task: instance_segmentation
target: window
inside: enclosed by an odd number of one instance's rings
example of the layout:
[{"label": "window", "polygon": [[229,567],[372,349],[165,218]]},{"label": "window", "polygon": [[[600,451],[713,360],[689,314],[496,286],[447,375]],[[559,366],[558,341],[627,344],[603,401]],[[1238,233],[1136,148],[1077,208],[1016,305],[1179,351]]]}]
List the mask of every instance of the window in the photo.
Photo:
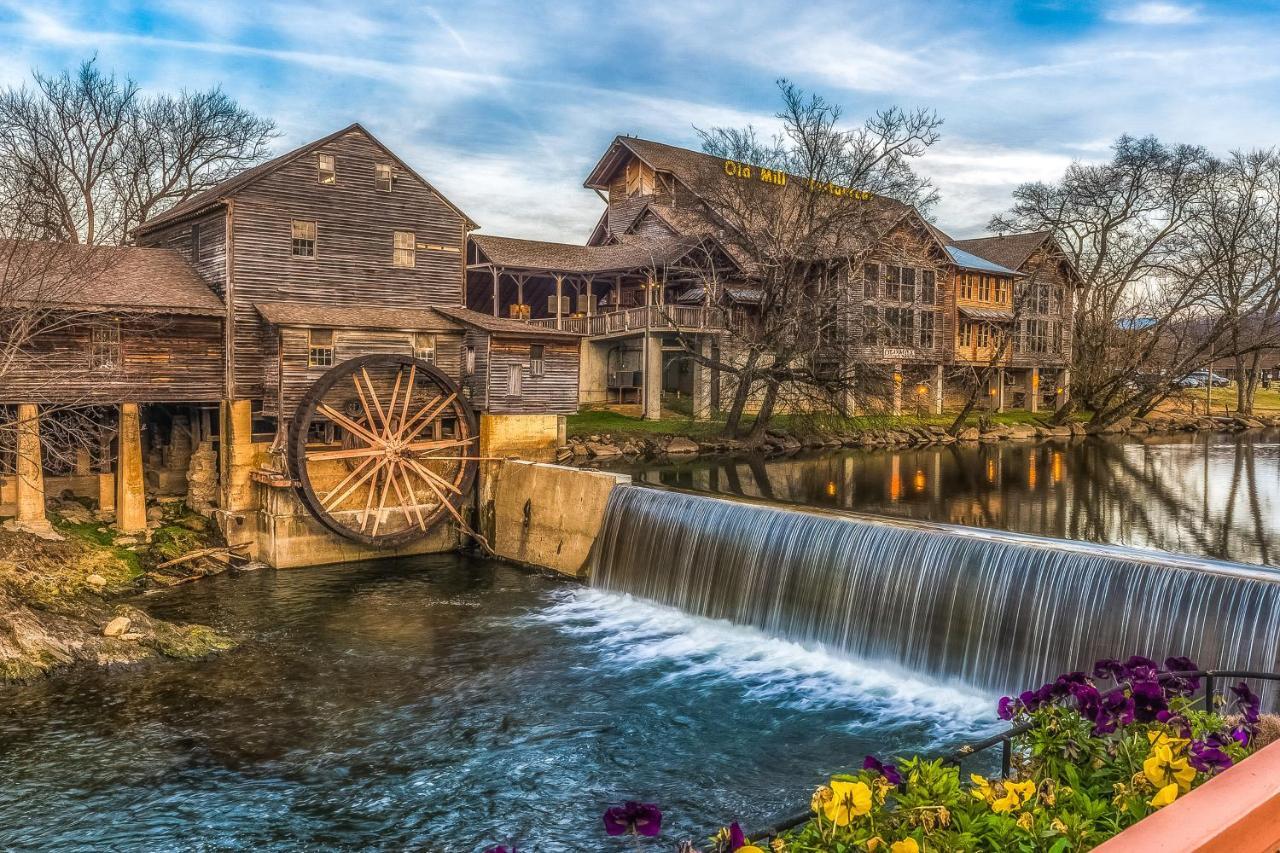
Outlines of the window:
[{"label": "window", "polygon": [[517,364],[507,366],[507,391],[506,396],[511,397],[520,397],[522,392],[522,370],[521,366]]},{"label": "window", "polygon": [[317,230],[315,221],[292,220],[292,254],[296,257],[314,257],[316,253],[316,238]]},{"label": "window", "polygon": [[879,289],[880,269],[879,264],[870,263],[864,265],[864,299],[874,299],[879,297]]},{"label": "window", "polygon": [[90,331],[89,366],[91,370],[106,371],[120,370],[122,364],[119,320],[111,319],[94,325]]},{"label": "window", "polygon": [[336,166],[334,156],[329,154],[318,154],[318,182],[322,185],[336,185]]},{"label": "window", "polygon": [[375,187],[378,191],[387,192],[391,192],[392,188],[392,168],[390,164],[375,164]]},{"label": "window", "polygon": [[885,268],[886,276],[885,298],[896,301],[900,299],[901,287],[901,268],[889,265]]},{"label": "window", "polygon": [[964,273],[962,276],[960,297],[967,300],[974,300],[974,275],[970,273]]},{"label": "window", "polygon": [[329,367],[333,365],[335,356],[334,345],[334,331],[330,329],[310,329],[308,333],[308,367]]},{"label": "window", "polygon": [[989,348],[992,344],[992,331],[990,326],[984,322],[977,325],[976,336],[977,346],[980,348]]},{"label": "window", "polygon": [[474,375],[476,367],[476,354],[475,347],[469,345],[464,348],[464,371],[466,375]]},{"label": "window", "polygon": [[908,308],[885,308],[885,322],[888,332],[888,345],[893,346],[914,346],[914,312]]},{"label": "window", "polygon": [[960,325],[959,336],[960,347],[970,348],[974,345],[975,337],[975,324],[970,322],[965,322]]},{"label": "window", "polygon": [[868,306],[864,308],[864,325],[863,340],[865,345],[869,346],[873,346],[878,343],[880,322],[879,317],[879,309],[873,306]]},{"label": "window", "polygon": [[914,268],[903,268],[901,271],[901,301],[909,303],[915,301],[916,271]]},{"label": "window", "polygon": [[393,239],[393,266],[400,267],[414,267],[416,262],[415,251],[415,232],[395,231]]},{"label": "window", "polygon": [[936,312],[931,310],[919,311],[916,319],[919,330],[919,347],[926,349],[933,349],[935,345],[935,337],[934,335]]},{"label": "window", "polygon": [[545,375],[545,350],[544,345],[531,345],[530,350],[530,371],[532,376],[540,377]]},{"label": "window", "polygon": [[920,302],[931,305],[936,302],[936,274],[934,270],[924,270],[921,272],[920,293]]},{"label": "window", "polygon": [[414,334],[414,357],[423,361],[434,364],[436,359],[436,335],[429,333],[418,332]]},{"label": "window", "polygon": [[191,262],[195,263],[200,260],[201,242],[201,227],[199,223],[194,223],[191,228]]}]

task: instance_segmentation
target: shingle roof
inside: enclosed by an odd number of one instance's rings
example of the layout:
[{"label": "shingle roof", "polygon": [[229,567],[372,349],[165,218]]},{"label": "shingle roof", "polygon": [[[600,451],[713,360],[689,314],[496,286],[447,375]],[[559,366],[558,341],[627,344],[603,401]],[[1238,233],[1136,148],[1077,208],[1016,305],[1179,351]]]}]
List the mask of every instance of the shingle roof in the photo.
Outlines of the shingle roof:
[{"label": "shingle roof", "polygon": [[319,305],[308,303],[286,302],[254,303],[254,307],[270,324],[282,326],[389,329],[421,331],[458,331],[459,327],[454,321],[431,308],[414,309]]},{"label": "shingle roof", "polygon": [[958,310],[961,315],[974,319],[978,319],[990,321],[1010,321],[1014,319],[1014,312],[1009,309],[977,308],[963,305],[958,307]]},{"label": "shingle roof", "polygon": [[953,245],[947,245],[946,249],[952,260],[957,266],[963,269],[973,270],[1003,275],[1022,276],[1021,273],[968,252]]},{"label": "shingle roof", "polygon": [[168,249],[129,247],[93,247],[75,244],[29,241],[0,241],[0,280],[11,281],[16,290],[15,301],[19,303],[56,305],[82,310],[114,310],[149,313],[225,316],[225,305],[179,252]]},{"label": "shingle roof", "polygon": [[475,223],[440,193],[360,124],[356,122],[342,129],[238,173],[214,186],[191,197],[141,224],[132,232],[136,235],[144,234],[185,218],[211,210],[222,204],[226,199],[297,158],[305,155],[352,131],[361,133],[383,150],[400,166],[428,187],[447,205],[460,215],[474,228]]},{"label": "shingle roof", "polygon": [[538,271],[572,273],[597,273],[641,269],[676,261],[701,242],[699,238],[677,237],[652,241],[633,241],[597,246],[588,246],[475,234],[470,238],[491,262],[500,266]]},{"label": "shingle roof", "polygon": [[952,244],[963,250],[1013,270],[1019,270],[1029,258],[1051,235],[1052,231],[1044,230],[1040,231],[955,241]]},{"label": "shingle roof", "polygon": [[461,322],[503,337],[554,339],[568,340],[583,337],[579,333],[531,325],[525,321],[496,317],[460,307],[451,306],[437,308],[438,311]]}]

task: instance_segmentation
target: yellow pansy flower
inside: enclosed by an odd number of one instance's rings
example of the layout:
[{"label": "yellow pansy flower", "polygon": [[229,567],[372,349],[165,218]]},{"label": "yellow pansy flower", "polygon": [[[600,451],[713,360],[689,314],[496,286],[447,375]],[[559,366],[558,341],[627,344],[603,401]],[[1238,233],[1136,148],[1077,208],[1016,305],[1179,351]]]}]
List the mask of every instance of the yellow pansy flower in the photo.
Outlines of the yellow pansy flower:
[{"label": "yellow pansy flower", "polygon": [[883,839],[878,836],[874,836],[866,841],[866,846],[868,853],[873,853],[885,844],[884,843]]},{"label": "yellow pansy flower", "polygon": [[986,778],[978,774],[971,774],[970,779],[974,787],[972,788],[971,793],[974,798],[984,800],[990,800],[993,794],[990,783]]},{"label": "yellow pansy flower", "polygon": [[990,804],[993,812],[1000,814],[1011,812],[1019,806],[1019,801],[1016,793],[1008,792],[1002,797],[992,800]]},{"label": "yellow pansy flower", "polygon": [[755,845],[747,845],[737,848],[736,853],[766,853],[766,851]]},{"label": "yellow pansy flower", "polygon": [[1025,803],[1035,794],[1036,786],[1034,782],[1030,781],[1022,782],[1005,782],[1006,791],[1017,795],[1021,803]]},{"label": "yellow pansy flower", "polygon": [[1161,808],[1175,801],[1178,796],[1180,786],[1176,783],[1172,783],[1160,789],[1150,802],[1151,805],[1157,808]]},{"label": "yellow pansy flower", "polygon": [[830,784],[832,799],[824,804],[823,808],[827,818],[838,826],[847,826],[853,818],[868,814],[872,805],[872,791],[864,782],[850,782],[833,779]]},{"label": "yellow pansy flower", "polygon": [[919,853],[920,847],[914,838],[909,837],[900,841],[894,842],[890,845],[890,853]]},{"label": "yellow pansy flower", "polygon": [[1169,747],[1172,753],[1176,755],[1180,753],[1188,747],[1190,742],[1189,739],[1179,738],[1175,738],[1164,732],[1147,731],[1149,743],[1154,747],[1157,745],[1164,745]]},{"label": "yellow pansy flower", "polygon": [[1196,772],[1189,764],[1186,758],[1175,758],[1171,745],[1166,742],[1155,742],[1149,757],[1143,761],[1143,772],[1149,782],[1158,789],[1174,782],[1182,792],[1188,791]]}]

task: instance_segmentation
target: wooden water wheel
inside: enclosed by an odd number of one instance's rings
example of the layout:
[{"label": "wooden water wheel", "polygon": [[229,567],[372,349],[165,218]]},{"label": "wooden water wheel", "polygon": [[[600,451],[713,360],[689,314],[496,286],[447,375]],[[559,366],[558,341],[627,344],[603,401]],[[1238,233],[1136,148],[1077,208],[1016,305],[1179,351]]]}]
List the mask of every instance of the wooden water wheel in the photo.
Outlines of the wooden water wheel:
[{"label": "wooden water wheel", "polygon": [[430,364],[405,355],[365,355],[337,365],[325,373],[301,400],[289,428],[288,462],[304,504],[321,523],[340,536],[374,547],[397,547],[424,536],[437,524],[448,517],[462,524],[461,509],[469,494],[477,471],[478,438],[473,411],[449,377]]}]

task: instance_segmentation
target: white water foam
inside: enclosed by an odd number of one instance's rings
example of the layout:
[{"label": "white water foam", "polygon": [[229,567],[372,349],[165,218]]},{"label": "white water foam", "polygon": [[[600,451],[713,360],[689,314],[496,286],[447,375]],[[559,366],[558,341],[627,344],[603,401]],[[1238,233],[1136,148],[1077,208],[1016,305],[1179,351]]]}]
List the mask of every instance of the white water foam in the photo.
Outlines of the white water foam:
[{"label": "white water foam", "polygon": [[839,707],[851,709],[849,730],[874,730],[888,721],[925,724],[939,735],[973,735],[998,723],[993,713],[997,697],[969,686],[932,680],[888,664],[854,660],[821,648],[772,637],[755,628],[693,615],[626,594],[583,588],[561,593],[554,604],[526,615],[525,619],[546,624],[589,643],[606,661],[625,670],[653,667],[664,670],[663,680],[732,684],[742,690],[744,699],[802,711]]}]

